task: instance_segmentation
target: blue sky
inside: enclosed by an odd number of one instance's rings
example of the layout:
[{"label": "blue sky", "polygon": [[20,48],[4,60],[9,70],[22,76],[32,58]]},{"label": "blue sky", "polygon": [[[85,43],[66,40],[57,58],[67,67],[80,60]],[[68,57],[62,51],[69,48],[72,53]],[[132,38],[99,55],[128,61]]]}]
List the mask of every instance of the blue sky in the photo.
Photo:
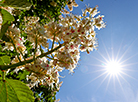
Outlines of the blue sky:
[{"label": "blue sky", "polygon": [[[80,0],[76,0],[77,4],[78,2],[79,7],[73,9],[73,14],[81,14],[81,9],[85,8],[85,4],[90,6],[91,7],[95,7],[96,5],[100,6],[98,8],[102,15],[104,15],[104,21],[106,21],[106,28],[99,31],[97,31],[97,36],[99,44],[98,51],[94,51],[89,54],[85,53],[81,53],[81,57],[78,66],[73,75],[68,74],[68,71],[64,71],[60,74],[66,78],[62,78],[63,84],[58,94],[57,93],[57,98],[60,98],[60,102],[138,102],[138,5],[137,7],[138,1],[136,0],[84,0],[82,3]],[[120,64],[122,61],[123,69],[124,67],[123,73],[121,73],[116,77],[110,77],[106,75],[108,74],[102,74],[106,71],[99,71],[97,70],[102,70],[104,65],[103,65],[102,61],[106,63],[105,59],[109,60],[109,56],[112,60],[115,59],[115,58],[119,60],[120,58]]]}]

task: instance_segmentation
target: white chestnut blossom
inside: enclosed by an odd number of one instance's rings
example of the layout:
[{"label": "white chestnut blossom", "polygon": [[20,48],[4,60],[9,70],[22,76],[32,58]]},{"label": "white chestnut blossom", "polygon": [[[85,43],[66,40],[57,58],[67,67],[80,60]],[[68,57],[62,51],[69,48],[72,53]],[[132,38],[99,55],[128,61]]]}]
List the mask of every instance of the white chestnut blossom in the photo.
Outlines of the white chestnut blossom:
[{"label": "white chestnut blossom", "polygon": [[[98,28],[98,30],[105,27],[105,23],[103,21],[103,15],[98,15],[99,11],[97,10],[97,6],[94,8],[87,7],[83,12],[82,15],[77,16],[77,15],[70,14],[65,16],[65,18],[62,17],[58,22],[54,21],[52,21],[48,23],[43,25],[39,23],[39,17],[24,17],[24,23],[25,28],[21,29],[17,28],[13,25],[9,27],[6,33],[6,36],[8,36],[13,40],[11,40],[14,44],[14,45],[10,42],[6,42],[5,45],[6,45],[4,49],[3,50],[7,49],[12,50],[17,49],[17,52],[21,54],[20,55],[15,57],[11,62],[11,64],[15,64],[21,61],[25,61],[33,59],[34,61],[18,67],[14,70],[18,70],[17,71],[22,68],[24,70],[31,72],[31,74],[27,76],[28,81],[30,78],[30,82],[27,84],[30,88],[40,83],[44,85],[48,85],[53,86],[54,83],[58,89],[61,85],[59,78],[61,77],[58,72],[62,72],[65,68],[66,69],[70,71],[70,73],[74,73],[74,70],[77,66],[78,62],[80,58],[80,52],[82,52],[86,51],[88,54],[95,49],[97,49],[98,43],[96,36],[95,29]],[[26,50],[26,46],[24,45],[25,41],[30,41],[35,51],[33,52],[31,57],[24,58],[24,55],[28,53]],[[69,0],[71,1],[70,5],[68,4],[69,9],[72,10],[72,6],[77,6],[77,5],[74,0]],[[27,35],[26,39],[20,36],[23,31]],[[40,50],[40,46],[42,46],[46,49],[44,53],[43,54]],[[0,24],[1,26],[2,19],[0,19]]]}]

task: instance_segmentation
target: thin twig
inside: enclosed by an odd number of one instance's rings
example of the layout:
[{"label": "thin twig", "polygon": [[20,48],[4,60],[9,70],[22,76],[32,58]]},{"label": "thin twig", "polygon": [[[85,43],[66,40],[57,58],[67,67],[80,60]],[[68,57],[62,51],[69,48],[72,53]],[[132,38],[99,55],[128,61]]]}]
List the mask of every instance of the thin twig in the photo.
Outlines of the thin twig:
[{"label": "thin twig", "polygon": [[51,51],[54,47],[55,37],[55,32],[54,34],[54,38],[53,39]]},{"label": "thin twig", "polygon": [[24,60],[25,62],[26,60],[21,50],[19,49],[18,49],[21,55],[23,56]]},{"label": "thin twig", "polygon": [[35,62],[35,56],[37,49],[37,33],[36,35],[35,42],[35,46],[34,55],[33,58]]},{"label": "thin twig", "polygon": [[16,53],[18,59],[21,63],[21,61],[18,54],[16,47],[11,37],[9,36],[10,39],[12,43]]}]

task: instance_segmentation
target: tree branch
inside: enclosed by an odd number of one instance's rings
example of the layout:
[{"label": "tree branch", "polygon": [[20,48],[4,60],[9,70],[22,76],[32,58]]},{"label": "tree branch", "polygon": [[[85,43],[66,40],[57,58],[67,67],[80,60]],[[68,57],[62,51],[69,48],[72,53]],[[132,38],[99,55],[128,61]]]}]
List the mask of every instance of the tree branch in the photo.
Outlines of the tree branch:
[{"label": "tree branch", "polygon": [[[32,59],[24,61],[19,62],[15,64],[9,65],[0,65],[0,69],[3,70],[12,69],[19,66],[24,65],[28,63],[30,63],[34,61],[33,57]],[[52,53],[60,48],[64,45],[64,44],[65,43],[61,44],[57,47],[49,51],[38,56],[35,58],[40,58],[48,55]]]}]

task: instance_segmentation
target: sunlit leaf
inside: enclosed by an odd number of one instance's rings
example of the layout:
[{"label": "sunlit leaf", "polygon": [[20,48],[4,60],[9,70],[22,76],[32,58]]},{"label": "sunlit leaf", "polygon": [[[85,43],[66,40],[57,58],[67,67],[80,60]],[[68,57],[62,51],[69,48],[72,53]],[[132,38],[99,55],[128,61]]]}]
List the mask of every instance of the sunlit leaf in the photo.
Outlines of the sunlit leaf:
[{"label": "sunlit leaf", "polygon": [[34,102],[33,92],[30,90],[28,86],[20,81],[11,79],[6,79],[5,81],[1,80],[0,83],[0,102]]},{"label": "sunlit leaf", "polygon": [[8,22],[8,23],[12,21],[14,21],[14,17],[7,11],[3,9],[0,9],[0,10],[2,14],[2,18],[3,20],[2,25],[3,25]]},{"label": "sunlit leaf", "polygon": [[1,39],[7,30],[9,26],[11,21],[14,21],[14,17],[7,11],[3,9],[0,8],[0,11],[2,15],[2,19],[3,19],[2,25],[0,33],[0,37]]},{"label": "sunlit leaf", "polygon": [[0,81],[2,78],[2,71],[0,69]]},{"label": "sunlit leaf", "polygon": [[9,64],[11,60],[9,56],[5,55],[7,56],[1,56],[0,59],[0,65],[2,65]]},{"label": "sunlit leaf", "polygon": [[5,55],[5,53],[1,52],[0,51],[0,55]]},{"label": "sunlit leaf", "polygon": [[20,80],[26,79],[26,75],[30,75],[28,74],[31,73],[25,70],[22,72],[20,72],[18,73],[19,77],[18,75],[19,79]]},{"label": "sunlit leaf", "polygon": [[2,15],[2,19],[3,19],[2,25],[0,33],[0,38],[2,38],[5,33],[10,25],[10,22],[13,21],[14,21],[14,17],[7,11],[3,9],[0,8],[0,11]]},{"label": "sunlit leaf", "polygon": [[1,0],[0,3],[3,3],[4,1],[5,0]]}]

